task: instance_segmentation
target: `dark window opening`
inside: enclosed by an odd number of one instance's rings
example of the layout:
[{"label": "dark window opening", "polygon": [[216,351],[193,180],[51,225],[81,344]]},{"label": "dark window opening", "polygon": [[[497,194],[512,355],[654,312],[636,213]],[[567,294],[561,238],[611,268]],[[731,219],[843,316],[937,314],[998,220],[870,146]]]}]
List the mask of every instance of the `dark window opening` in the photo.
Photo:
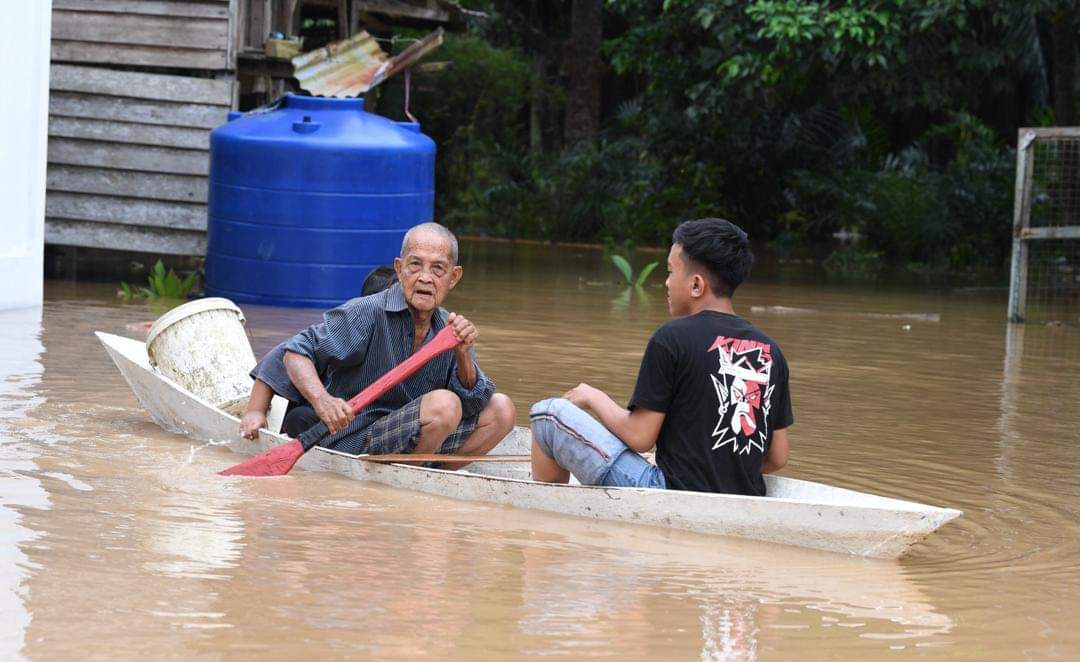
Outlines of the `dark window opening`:
[{"label": "dark window opening", "polygon": [[305,4],[302,9],[299,35],[304,37],[303,50],[308,51],[315,50],[338,40],[339,31],[337,10],[331,7],[309,5]]}]

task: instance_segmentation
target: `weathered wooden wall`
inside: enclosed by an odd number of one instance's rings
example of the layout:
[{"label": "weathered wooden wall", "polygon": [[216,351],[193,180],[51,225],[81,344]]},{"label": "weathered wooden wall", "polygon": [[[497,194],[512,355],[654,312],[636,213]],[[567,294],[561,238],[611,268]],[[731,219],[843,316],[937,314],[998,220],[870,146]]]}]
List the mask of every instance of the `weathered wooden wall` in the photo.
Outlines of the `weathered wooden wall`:
[{"label": "weathered wooden wall", "polygon": [[46,243],[190,255],[205,254],[206,206],[210,130],[224,122],[235,101],[233,10],[229,0],[54,0],[46,210]]},{"label": "weathered wooden wall", "polygon": [[53,0],[52,61],[165,67],[204,70],[228,70],[233,68],[233,37],[231,0]]},{"label": "weathered wooden wall", "polygon": [[111,70],[73,65],[52,65],[51,82],[46,213],[46,241],[50,243],[182,254],[203,254],[205,249],[209,130],[225,121],[232,99],[232,81]]}]

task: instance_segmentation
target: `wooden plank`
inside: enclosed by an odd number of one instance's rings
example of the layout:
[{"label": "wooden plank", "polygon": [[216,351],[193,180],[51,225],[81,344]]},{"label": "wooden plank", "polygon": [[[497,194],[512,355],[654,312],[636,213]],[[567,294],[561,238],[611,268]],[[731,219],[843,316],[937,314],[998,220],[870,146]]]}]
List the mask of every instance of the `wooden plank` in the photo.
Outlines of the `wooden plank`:
[{"label": "wooden plank", "polygon": [[59,164],[49,164],[47,171],[47,187],[49,191],[59,191],[100,194],[203,204],[207,203],[208,178],[203,176],[181,175],[118,170],[84,166],[71,166]]},{"label": "wooden plank", "polygon": [[183,255],[206,255],[206,240],[205,233],[121,225],[117,224],[64,220],[46,217],[45,222],[45,244],[52,244],[124,250],[138,250],[144,252]]},{"label": "wooden plank", "polygon": [[50,138],[48,145],[48,162],[67,165],[94,166],[112,169],[208,176],[209,164],[208,152],[203,151],[88,141],[64,138]]},{"label": "wooden plank", "polygon": [[98,94],[110,96],[226,106],[230,103],[231,87],[229,80],[137,72],[119,71],[94,67],[55,64],[50,67],[49,90]]},{"label": "wooden plank", "polygon": [[451,16],[446,10],[439,8],[417,6],[398,0],[364,0],[354,3],[356,11],[378,13],[394,17],[415,18],[445,23],[450,21]]},{"label": "wooden plank", "polygon": [[239,76],[236,74],[229,74],[227,77],[230,84],[230,110],[236,110],[239,108],[240,88]]},{"label": "wooden plank", "polygon": [[53,0],[52,10],[122,13],[194,18],[227,19],[229,15],[229,2],[199,2],[168,0]]},{"label": "wooden plank", "polygon": [[271,25],[272,11],[269,0],[241,0],[242,10],[241,16],[238,20],[242,34],[242,42],[239,50],[255,50],[262,54],[267,36],[272,29]]},{"label": "wooden plank", "polygon": [[348,35],[350,37],[359,32],[360,19],[361,13],[358,3],[354,0],[350,5],[350,15]]},{"label": "wooden plank", "polygon": [[91,118],[111,121],[207,129],[211,129],[226,123],[228,107],[140,100],[56,91],[50,94],[49,112],[52,117]]},{"label": "wooden plank", "polygon": [[440,46],[444,40],[444,29],[440,27],[420,40],[412,44],[390,60],[388,71],[384,74],[387,80],[397,73],[410,67],[426,55]]},{"label": "wooden plank", "polygon": [[203,129],[142,124],[83,118],[49,117],[49,136],[95,140],[107,142],[113,142],[203,150],[209,151],[209,130]]},{"label": "wooden plank", "polygon": [[46,216],[60,219],[93,221],[149,227],[161,227],[197,231],[206,231],[207,213],[205,205],[85,194],[51,191],[46,194]]},{"label": "wooden plank", "polygon": [[300,0],[280,0],[276,3],[277,7],[277,14],[273,22],[273,29],[288,35],[300,34],[300,18],[302,7]]},{"label": "wooden plank", "polygon": [[1022,229],[1020,238],[1024,240],[1065,239],[1080,239],[1080,226],[1059,226],[1055,227],[1030,227]]},{"label": "wooden plank", "polygon": [[349,14],[346,0],[337,0],[336,4],[338,13],[337,16],[338,40],[346,39],[351,35],[349,28]]},{"label": "wooden plank", "polygon": [[1039,128],[1024,128],[1020,129],[1021,133],[1028,131],[1032,131],[1037,138],[1080,138],[1080,127],[1041,127]]},{"label": "wooden plank", "polygon": [[168,16],[160,16],[102,12],[91,12],[54,10],[52,14],[52,39],[110,44],[115,48],[119,45],[155,46],[217,51],[226,51],[228,43],[229,21],[224,19],[176,18]]},{"label": "wooden plank", "polygon": [[451,68],[454,63],[447,61],[438,61],[436,62],[432,62],[420,63],[413,67],[413,72],[416,74],[428,74],[441,72]]},{"label": "wooden plank", "polygon": [[1013,246],[1010,273],[1010,290],[1008,306],[1008,320],[1015,322],[1023,322],[1026,311],[1028,258],[1027,242],[1021,238],[1023,231],[1029,227],[1030,219],[1030,197],[1034,158],[1033,149],[1036,138],[1035,131],[1022,128],[1018,132],[1017,155],[1017,165],[1015,185]]},{"label": "wooden plank", "polygon": [[[235,0],[234,2],[230,2],[228,6],[229,15],[226,27],[226,60],[231,63],[236,63],[236,54],[239,50],[240,32],[241,30],[239,16],[240,11],[239,6],[242,0]],[[235,69],[235,64],[230,64],[230,69]]]},{"label": "wooden plank", "polygon": [[179,48],[129,45],[122,47],[112,44],[62,40],[54,38],[51,43],[51,61],[62,62],[96,64],[111,64],[166,67],[211,70],[231,70],[234,66],[227,58],[224,41],[221,49],[216,51]]},{"label": "wooden plank", "polygon": [[438,462],[448,464],[466,464],[476,462],[509,462],[522,463],[531,461],[531,457],[527,455],[491,455],[475,456],[428,454],[386,454],[382,455],[362,455],[358,458],[369,462],[384,463],[400,463],[409,464],[433,462]]}]

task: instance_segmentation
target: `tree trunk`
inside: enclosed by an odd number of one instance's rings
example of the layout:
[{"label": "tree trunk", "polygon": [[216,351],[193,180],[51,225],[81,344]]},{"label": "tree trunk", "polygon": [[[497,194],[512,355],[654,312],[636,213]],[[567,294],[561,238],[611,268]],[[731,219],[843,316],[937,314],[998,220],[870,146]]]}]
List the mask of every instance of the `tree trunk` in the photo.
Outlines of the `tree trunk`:
[{"label": "tree trunk", "polygon": [[543,53],[538,52],[533,55],[529,123],[530,151],[535,154],[543,151],[542,123],[543,117],[543,106],[545,102],[544,89],[544,83],[546,67],[546,59]]},{"label": "tree trunk", "polygon": [[1076,124],[1075,109],[1075,98],[1076,56],[1075,12],[1071,9],[1063,8],[1052,18],[1052,34],[1053,90],[1055,117],[1057,126],[1072,126]]},{"label": "tree trunk", "polygon": [[603,0],[572,0],[571,21],[571,35],[564,51],[564,67],[569,77],[564,133],[567,144],[595,140],[599,127],[603,66],[600,57],[602,38],[602,10]]}]

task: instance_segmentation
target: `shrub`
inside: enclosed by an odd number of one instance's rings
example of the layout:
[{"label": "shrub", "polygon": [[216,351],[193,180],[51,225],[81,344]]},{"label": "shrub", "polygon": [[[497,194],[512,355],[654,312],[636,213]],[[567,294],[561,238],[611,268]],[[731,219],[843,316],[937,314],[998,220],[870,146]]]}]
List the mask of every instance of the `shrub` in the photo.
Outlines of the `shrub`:
[{"label": "shrub", "polygon": [[199,272],[193,272],[181,279],[171,267],[167,272],[160,258],[156,263],[148,278],[148,287],[135,288],[122,281],[118,295],[127,300],[143,299],[156,300],[160,299],[175,300],[181,300],[186,298],[196,286]]},{"label": "shrub", "polygon": [[[786,199],[797,209],[788,213],[788,219],[797,219],[793,231],[805,238],[822,239],[841,229],[855,229],[865,240],[865,245],[842,254],[839,250],[832,264],[836,273],[853,270],[855,251],[872,252],[900,263],[921,263],[936,268],[975,265],[994,267],[1003,263],[1008,252],[1011,219],[1013,151],[998,141],[992,132],[970,115],[958,115],[951,122],[931,128],[920,140],[900,152],[886,157],[879,167],[871,169],[857,159],[836,171],[799,171],[794,178]],[[930,158],[930,153],[942,155],[938,165]]]}]

